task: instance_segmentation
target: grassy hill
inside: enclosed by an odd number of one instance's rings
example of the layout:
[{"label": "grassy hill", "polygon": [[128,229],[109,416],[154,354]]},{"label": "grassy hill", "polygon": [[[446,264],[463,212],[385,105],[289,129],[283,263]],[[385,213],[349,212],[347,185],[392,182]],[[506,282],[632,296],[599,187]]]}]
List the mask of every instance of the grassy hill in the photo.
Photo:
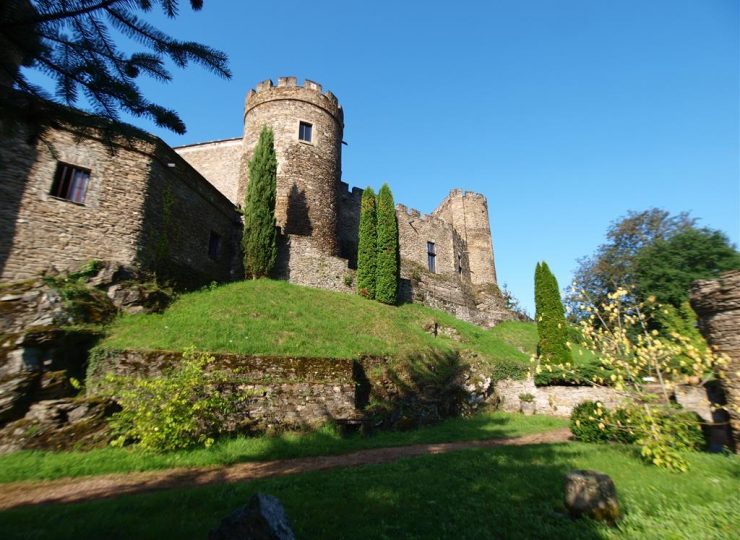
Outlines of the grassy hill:
[{"label": "grassy hill", "polygon": [[[446,313],[415,304],[388,306],[356,296],[298,286],[282,281],[258,280],[238,282],[182,295],[163,314],[133,315],[123,316],[114,322],[101,346],[107,348],[178,350],[194,345],[201,350],[260,355],[351,358],[363,355],[388,355],[397,356],[421,350],[449,351],[455,349],[466,349],[491,362],[506,361],[527,362],[537,340],[536,326],[530,323],[506,322],[489,331],[458,320]],[[448,335],[433,336],[427,329],[436,322]]]}]

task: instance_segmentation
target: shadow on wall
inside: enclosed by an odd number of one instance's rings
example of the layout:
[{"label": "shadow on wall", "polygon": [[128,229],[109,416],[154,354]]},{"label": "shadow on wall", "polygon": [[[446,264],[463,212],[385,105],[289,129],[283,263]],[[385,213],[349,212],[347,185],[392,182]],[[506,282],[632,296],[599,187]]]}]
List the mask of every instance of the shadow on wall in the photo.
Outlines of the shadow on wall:
[{"label": "shadow on wall", "polygon": [[295,183],[291,187],[288,198],[287,217],[285,231],[286,234],[294,234],[304,236],[311,236],[313,229],[309,214],[308,204],[305,191],[300,189]]},{"label": "shadow on wall", "polygon": [[5,275],[5,266],[13,248],[19,218],[21,214],[21,203],[26,191],[30,187],[29,174],[37,158],[38,152],[36,144],[25,142],[28,135],[23,129],[17,132],[4,134],[0,143],[0,276]]}]

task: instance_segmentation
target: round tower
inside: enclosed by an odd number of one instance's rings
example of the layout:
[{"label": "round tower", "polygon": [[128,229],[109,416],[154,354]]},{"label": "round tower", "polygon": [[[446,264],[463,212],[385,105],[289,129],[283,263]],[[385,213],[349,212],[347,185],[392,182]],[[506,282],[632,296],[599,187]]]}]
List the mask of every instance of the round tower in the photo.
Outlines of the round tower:
[{"label": "round tower", "polygon": [[343,132],[343,112],[336,97],[330,92],[323,93],[321,85],[308,80],[298,87],[295,77],[280,77],[276,86],[269,80],[263,81],[247,94],[244,117],[243,155],[237,201],[243,201],[248,180],[248,165],[263,126],[272,127],[278,166],[277,178],[276,221],[284,233],[313,237],[315,248],[328,255],[336,255],[338,250],[337,231],[337,190],[341,175],[341,148]]}]

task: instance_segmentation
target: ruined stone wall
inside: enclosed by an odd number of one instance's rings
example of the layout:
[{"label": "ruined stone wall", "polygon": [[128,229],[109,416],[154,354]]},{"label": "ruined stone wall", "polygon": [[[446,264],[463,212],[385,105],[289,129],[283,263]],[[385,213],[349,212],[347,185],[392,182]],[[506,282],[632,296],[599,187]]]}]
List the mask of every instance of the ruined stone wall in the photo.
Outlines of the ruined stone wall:
[{"label": "ruined stone wall", "polygon": [[240,207],[244,201],[237,198],[239,179],[239,169],[242,151],[242,138],[236,138],[178,147],[173,149],[181,156],[197,171],[235,205]]},{"label": "ruined stone wall", "polygon": [[[142,236],[139,243],[139,259],[145,267],[154,269],[162,276],[171,277],[183,285],[194,287],[214,281],[227,281],[243,277],[239,271],[241,260],[239,245],[242,227],[240,217],[233,204],[174,151],[161,142],[152,158],[151,174],[147,185],[143,218]],[[217,253],[209,254],[209,244],[212,232],[219,236]]]},{"label": "ruined stone wall", "polygon": [[458,267],[462,254],[459,250],[460,244],[456,242],[455,233],[451,225],[438,217],[422,214],[418,210],[408,209],[403,205],[397,204],[396,210],[399,232],[399,242],[401,259],[409,261],[417,265],[424,270],[428,270],[428,251],[427,242],[435,242],[435,273],[457,279],[458,273]]},{"label": "ruined stone wall", "polygon": [[[269,79],[261,83],[247,95],[245,111],[244,150],[237,201],[243,199],[247,182],[247,164],[251,158],[263,127],[268,125],[274,131],[275,149],[278,163],[277,180],[276,221],[285,234],[311,236],[316,240],[315,245],[327,255],[338,254],[337,227],[337,190],[341,177],[341,147],[343,128],[343,113],[335,96],[329,92],[323,93],[319,84],[306,80],[303,86],[297,86],[295,77],[281,77],[276,88]],[[312,139],[310,143],[298,139],[300,121],[312,124]]]},{"label": "ruined stone wall", "polygon": [[740,450],[740,271],[724,272],[717,280],[696,281],[690,291],[691,305],[698,315],[700,328],[709,344],[730,358],[730,364],[724,368],[725,377],[721,381],[726,397],[731,426],[735,442],[735,451]]},{"label": "ruined stone wall", "polygon": [[295,284],[349,293],[354,292],[354,271],[348,267],[348,261],[342,258],[325,255],[323,251],[317,247],[311,238],[298,235],[288,235],[279,237],[278,256],[274,273],[276,278],[283,279]]},{"label": "ruined stone wall", "polygon": [[[151,162],[145,151],[152,145],[141,140],[132,146],[118,148],[113,156],[104,143],[89,137],[79,139],[69,130],[55,129],[47,131],[45,138],[53,147],[58,157],[52,155],[50,147],[43,142],[27,145],[22,133],[17,137],[3,140],[0,146],[0,279],[5,281],[28,278],[52,266],[61,270],[77,267],[86,260],[97,259],[133,262],[136,256],[138,239],[141,233],[144,199]],[[90,181],[83,205],[50,196],[50,192],[58,161],[90,170]]]},{"label": "ruined stone wall", "polygon": [[497,283],[496,276],[488,210],[486,198],[482,194],[453,189],[432,214],[437,217],[443,219],[455,229],[464,243],[469,265],[469,280],[474,284],[479,285]]}]

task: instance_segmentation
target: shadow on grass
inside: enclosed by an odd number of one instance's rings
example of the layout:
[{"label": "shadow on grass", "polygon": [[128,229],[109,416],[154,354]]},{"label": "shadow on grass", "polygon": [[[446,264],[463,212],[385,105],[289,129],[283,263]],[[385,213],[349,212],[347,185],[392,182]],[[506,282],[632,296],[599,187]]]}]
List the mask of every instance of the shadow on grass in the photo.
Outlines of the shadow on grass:
[{"label": "shadow on grass", "polygon": [[573,467],[574,452],[566,445],[538,445],[473,450],[405,459],[392,463],[308,473],[296,476],[256,480],[251,482],[171,489],[164,492],[120,496],[113,499],[66,505],[47,505],[0,512],[0,527],[8,538],[53,538],[58,539],[115,538],[205,538],[209,529],[258,490],[277,496],[285,506],[299,539],[360,538],[548,538],[595,539],[604,537],[605,528],[588,521],[573,521],[561,513],[563,476]]}]

